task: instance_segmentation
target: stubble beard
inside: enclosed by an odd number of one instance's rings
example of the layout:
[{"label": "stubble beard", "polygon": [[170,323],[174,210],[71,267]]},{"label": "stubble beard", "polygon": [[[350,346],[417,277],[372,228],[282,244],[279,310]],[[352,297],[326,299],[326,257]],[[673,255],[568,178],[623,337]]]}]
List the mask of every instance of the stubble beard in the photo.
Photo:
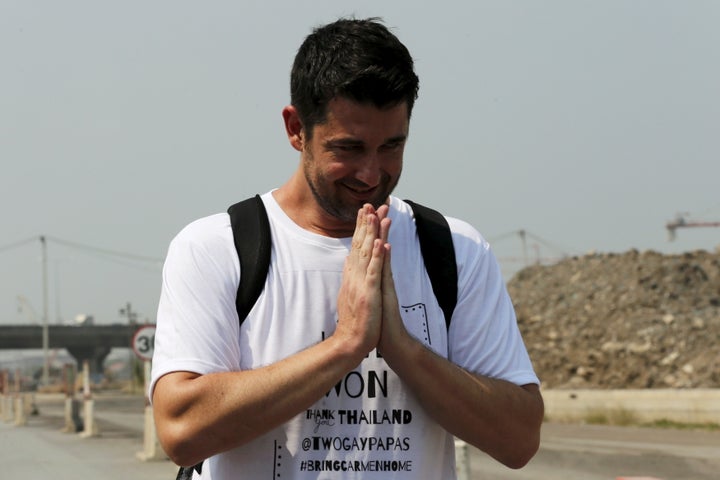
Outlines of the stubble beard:
[{"label": "stubble beard", "polygon": [[398,183],[399,177],[393,182],[388,175],[383,174],[377,192],[371,199],[366,202],[352,203],[342,200],[338,194],[334,191],[333,187],[340,188],[346,188],[332,184],[328,185],[320,176],[316,175],[311,166],[312,159],[306,159],[304,167],[304,174],[309,187],[318,205],[328,214],[342,222],[355,223],[357,218],[358,210],[366,203],[370,203],[376,209],[383,205]]}]

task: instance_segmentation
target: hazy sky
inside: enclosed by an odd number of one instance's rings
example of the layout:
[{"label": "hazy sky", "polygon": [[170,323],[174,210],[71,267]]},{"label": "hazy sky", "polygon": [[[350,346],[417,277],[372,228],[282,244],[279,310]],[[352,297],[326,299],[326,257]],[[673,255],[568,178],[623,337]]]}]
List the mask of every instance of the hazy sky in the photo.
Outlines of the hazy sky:
[{"label": "hazy sky", "polygon": [[[713,248],[720,243],[720,228],[685,228],[669,243],[664,224],[682,211],[696,219],[720,221],[720,2],[713,0],[571,0],[363,1],[54,1],[0,0],[0,217],[0,323],[39,322],[43,307],[40,235],[48,236],[48,313],[51,324],[86,312],[102,323],[124,321],[117,311],[129,301],[142,319],[154,319],[160,287],[161,263],[170,240],[188,221],[224,210],[233,202],[280,185],[296,167],[299,155],[287,144],[279,112],[288,101],[289,66],[300,43],[313,27],[344,15],[381,16],[411,50],[421,82],[398,193],[473,223],[491,242],[508,278],[522,266],[523,255],[552,259],[561,255],[651,249],[669,253]],[[525,252],[517,230],[529,232]]]}]

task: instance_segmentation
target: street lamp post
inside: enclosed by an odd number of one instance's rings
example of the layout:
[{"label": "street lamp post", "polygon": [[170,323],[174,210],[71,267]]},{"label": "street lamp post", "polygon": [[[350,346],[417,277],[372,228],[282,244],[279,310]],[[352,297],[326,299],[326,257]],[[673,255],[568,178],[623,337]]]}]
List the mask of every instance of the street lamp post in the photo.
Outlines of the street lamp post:
[{"label": "street lamp post", "polygon": [[42,342],[44,361],[43,361],[42,384],[46,386],[49,385],[49,337],[48,314],[48,290],[47,267],[47,245],[45,236],[40,236],[40,240],[42,249],[42,264],[43,286],[43,307],[42,330]]}]

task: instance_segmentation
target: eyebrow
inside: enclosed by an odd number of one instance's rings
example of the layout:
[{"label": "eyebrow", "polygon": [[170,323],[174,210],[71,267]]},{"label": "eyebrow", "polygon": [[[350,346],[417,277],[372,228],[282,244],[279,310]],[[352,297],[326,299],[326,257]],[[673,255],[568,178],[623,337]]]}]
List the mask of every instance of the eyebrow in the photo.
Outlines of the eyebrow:
[{"label": "eyebrow", "polygon": [[[360,146],[364,145],[364,142],[360,140],[352,138],[339,138],[335,139],[330,139],[325,142],[325,147],[344,146]],[[406,141],[408,135],[402,134],[386,139],[382,144],[391,144],[400,143]]]},{"label": "eyebrow", "polygon": [[342,146],[360,146],[365,143],[360,140],[349,138],[338,138],[334,139],[330,139],[323,144],[327,147]]},{"label": "eyebrow", "polygon": [[394,137],[391,137],[384,142],[385,144],[392,143],[398,143],[403,142],[407,140],[407,135],[405,134],[401,134],[403,135],[398,135]]}]

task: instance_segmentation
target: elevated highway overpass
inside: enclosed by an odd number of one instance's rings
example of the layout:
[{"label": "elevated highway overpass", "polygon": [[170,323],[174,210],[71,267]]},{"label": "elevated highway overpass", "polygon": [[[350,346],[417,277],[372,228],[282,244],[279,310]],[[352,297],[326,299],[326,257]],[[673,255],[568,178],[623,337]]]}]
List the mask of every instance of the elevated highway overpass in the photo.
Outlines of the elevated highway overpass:
[{"label": "elevated highway overpass", "polygon": [[[144,325],[138,324],[125,325],[116,324],[114,325],[93,325],[71,326],[52,325],[48,326],[48,348],[53,349],[65,348],[75,359],[80,369],[85,360],[90,361],[90,369],[92,373],[103,373],[103,362],[113,348],[132,348],[132,340],[136,331]],[[0,330],[0,349],[43,349],[43,326],[13,325],[1,325]]]}]

